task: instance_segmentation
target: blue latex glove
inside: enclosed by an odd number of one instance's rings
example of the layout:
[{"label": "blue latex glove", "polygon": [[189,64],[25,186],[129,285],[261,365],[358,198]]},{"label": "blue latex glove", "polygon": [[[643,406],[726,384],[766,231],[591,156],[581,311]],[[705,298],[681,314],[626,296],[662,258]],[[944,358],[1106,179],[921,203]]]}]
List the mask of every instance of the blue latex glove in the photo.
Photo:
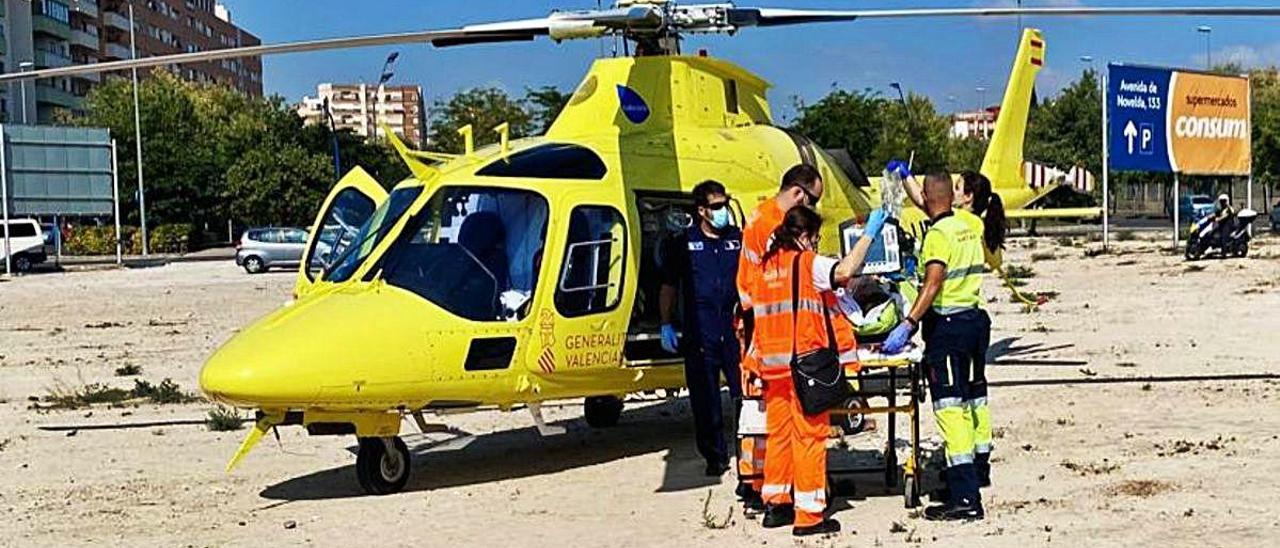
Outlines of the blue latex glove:
[{"label": "blue latex glove", "polygon": [[678,353],[678,338],[675,328],[670,324],[663,324],[661,327],[661,346],[666,352],[674,354]]},{"label": "blue latex glove", "polygon": [[900,179],[905,180],[911,177],[912,175],[908,164],[900,160],[891,160],[886,167],[886,171],[891,174],[896,174]]},{"label": "blue latex glove", "polygon": [[882,345],[881,349],[884,354],[896,354],[902,352],[909,343],[914,332],[914,327],[909,321],[903,321],[896,326]]},{"label": "blue latex glove", "polygon": [[887,220],[889,214],[882,208],[877,208],[870,212],[864,226],[864,234],[868,234],[878,239]]}]

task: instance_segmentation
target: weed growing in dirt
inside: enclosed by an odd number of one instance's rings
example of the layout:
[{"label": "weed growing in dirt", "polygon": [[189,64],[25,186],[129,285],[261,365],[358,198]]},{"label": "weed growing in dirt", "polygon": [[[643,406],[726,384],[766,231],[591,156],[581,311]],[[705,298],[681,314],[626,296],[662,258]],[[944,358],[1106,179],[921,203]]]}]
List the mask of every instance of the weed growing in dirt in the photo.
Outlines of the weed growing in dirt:
[{"label": "weed growing in dirt", "polygon": [[237,410],[233,408],[219,405],[209,411],[205,424],[209,431],[220,432],[241,430],[243,422]]},{"label": "weed growing in dirt", "polygon": [[60,383],[47,391],[49,392],[40,400],[47,405],[41,407],[47,409],[77,409],[89,406],[93,404],[107,403],[116,404],[131,398],[130,391],[118,388],[111,387],[98,383],[85,384],[77,388],[68,387]]},{"label": "weed growing in dirt", "polygon": [[1057,258],[1056,252],[1052,251],[1043,251],[1031,254],[1030,259],[1032,262],[1051,261]]},{"label": "weed growing in dirt", "polygon": [[1098,475],[1109,474],[1120,469],[1120,465],[1116,463],[1111,463],[1105,458],[1102,463],[1091,463],[1081,464],[1063,460],[1060,464],[1062,467],[1075,473],[1081,476]]},{"label": "weed growing in dirt", "polygon": [[1118,241],[1131,241],[1136,239],[1136,235],[1133,231],[1127,230],[1123,230],[1115,232],[1115,239]]},{"label": "weed growing in dirt", "polygon": [[1158,480],[1126,480],[1110,488],[1108,492],[1112,495],[1122,495],[1143,498],[1149,498],[1162,493],[1173,490],[1176,486],[1172,483]]},{"label": "weed growing in dirt", "polygon": [[725,517],[722,519],[711,513],[710,506],[713,491],[709,489],[705,498],[702,513],[702,523],[705,528],[712,529],[724,529],[728,527],[732,521],[733,511],[732,505],[729,509]]},{"label": "weed growing in dirt", "polygon": [[1075,247],[1077,244],[1076,240],[1072,237],[1066,236],[1061,236],[1056,239],[1055,242],[1058,245],[1064,247]]},{"label": "weed growing in dirt", "polygon": [[142,368],[135,364],[126,364],[126,365],[119,367],[114,370],[115,375],[119,377],[134,376],[141,374]]},{"label": "weed growing in dirt", "polygon": [[156,386],[145,380],[139,379],[135,380],[135,385],[132,391],[132,397],[146,399],[152,403],[161,404],[178,404],[196,401],[200,398],[182,391],[180,387],[167,377]]},{"label": "weed growing in dirt", "polygon": [[1036,273],[1032,267],[1010,264],[1005,266],[1004,271],[1007,278],[1014,279],[1029,279],[1035,277]]}]

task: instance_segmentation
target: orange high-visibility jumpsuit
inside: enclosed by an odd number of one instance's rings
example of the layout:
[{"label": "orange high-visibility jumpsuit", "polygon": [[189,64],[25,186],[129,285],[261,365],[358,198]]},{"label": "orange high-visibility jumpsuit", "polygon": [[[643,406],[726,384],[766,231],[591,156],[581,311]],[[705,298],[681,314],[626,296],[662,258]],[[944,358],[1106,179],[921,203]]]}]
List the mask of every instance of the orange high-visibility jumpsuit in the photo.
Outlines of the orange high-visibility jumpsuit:
[{"label": "orange high-visibility jumpsuit", "polygon": [[[776,199],[770,198],[762,202],[752,211],[742,232],[742,246],[736,278],[736,283],[743,311],[751,311],[753,305],[751,294],[755,278],[759,276],[761,268],[760,261],[767,249],[773,233],[781,223],[786,212],[778,206]],[[741,480],[749,480],[754,491],[760,494],[764,481],[763,476],[765,449],[765,438],[760,436],[739,436],[738,473]],[[758,360],[753,344],[742,344],[741,368],[744,405],[758,405],[763,396],[763,391],[753,381],[760,378]],[[755,341],[754,324],[747,324],[753,332],[745,334],[748,341]]]},{"label": "orange high-visibility jumpsuit", "polygon": [[[836,260],[807,252],[797,252],[784,249],[765,259],[761,274],[755,281],[753,292],[761,376],[764,380],[767,429],[766,444],[765,479],[761,494],[768,505],[795,504],[795,527],[805,527],[821,523],[826,505],[826,441],[830,434],[829,412],[806,416],[797,397],[791,374],[792,358],[830,345],[824,317],[824,305],[836,339],[834,343],[843,364],[857,364],[857,354],[853,327],[840,311],[830,284]],[[792,275],[799,276],[797,296],[792,293]]]}]

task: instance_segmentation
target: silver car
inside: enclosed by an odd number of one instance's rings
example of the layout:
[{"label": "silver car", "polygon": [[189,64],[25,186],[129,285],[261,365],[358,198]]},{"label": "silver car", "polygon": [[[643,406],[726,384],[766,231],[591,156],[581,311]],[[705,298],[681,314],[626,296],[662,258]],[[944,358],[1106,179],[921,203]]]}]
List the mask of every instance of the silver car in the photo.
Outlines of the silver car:
[{"label": "silver car", "polygon": [[304,229],[288,227],[266,227],[247,229],[237,244],[236,264],[244,268],[246,272],[253,274],[264,272],[273,267],[297,267],[304,253],[309,233]]}]

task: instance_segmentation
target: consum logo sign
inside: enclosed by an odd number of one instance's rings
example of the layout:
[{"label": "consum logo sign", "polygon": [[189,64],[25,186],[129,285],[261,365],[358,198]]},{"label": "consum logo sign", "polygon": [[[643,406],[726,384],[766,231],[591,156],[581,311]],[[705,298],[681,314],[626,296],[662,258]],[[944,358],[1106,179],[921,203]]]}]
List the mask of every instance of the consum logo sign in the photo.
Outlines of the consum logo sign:
[{"label": "consum logo sign", "polygon": [[1113,169],[1213,175],[1247,175],[1251,168],[1251,139],[1250,84],[1247,78],[1215,75],[1149,67],[1110,65],[1108,90],[1110,162]]}]

